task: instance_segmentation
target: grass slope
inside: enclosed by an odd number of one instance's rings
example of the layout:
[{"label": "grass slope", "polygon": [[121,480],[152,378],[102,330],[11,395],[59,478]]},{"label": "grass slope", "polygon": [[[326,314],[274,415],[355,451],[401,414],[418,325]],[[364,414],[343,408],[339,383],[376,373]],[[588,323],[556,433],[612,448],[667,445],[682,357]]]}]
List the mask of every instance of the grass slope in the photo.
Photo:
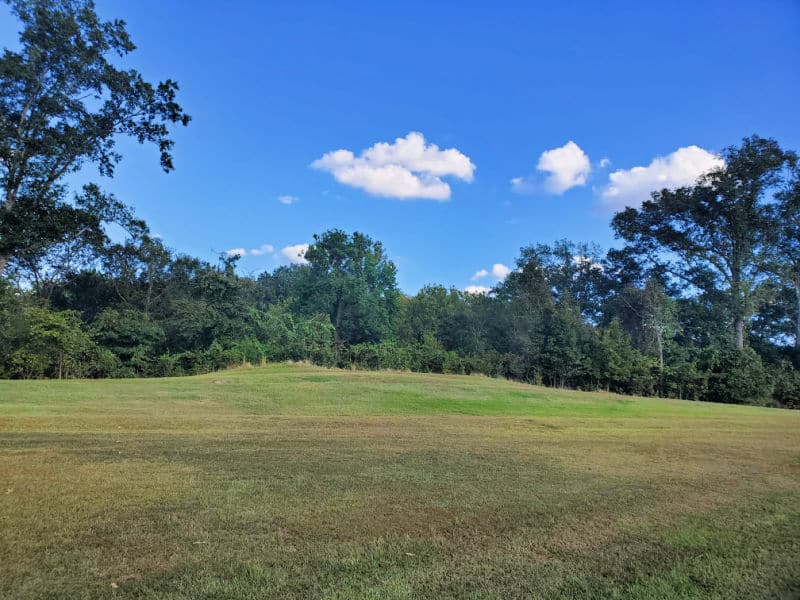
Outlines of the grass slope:
[{"label": "grass slope", "polygon": [[0,382],[0,598],[254,598],[800,598],[800,412],[558,391],[475,377],[335,371],[302,366],[277,365],[190,378],[156,380]]}]

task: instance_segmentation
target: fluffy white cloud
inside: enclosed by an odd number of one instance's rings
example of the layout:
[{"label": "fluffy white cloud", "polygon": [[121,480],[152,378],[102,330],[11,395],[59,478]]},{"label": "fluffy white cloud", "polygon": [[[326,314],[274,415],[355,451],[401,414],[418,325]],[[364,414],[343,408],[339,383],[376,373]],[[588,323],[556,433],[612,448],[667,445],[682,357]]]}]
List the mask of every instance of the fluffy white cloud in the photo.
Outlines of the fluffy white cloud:
[{"label": "fluffy white cloud", "polygon": [[620,169],[609,174],[609,184],[601,191],[602,203],[610,209],[619,209],[629,206],[638,206],[643,201],[649,199],[651,192],[666,188],[670,189],[694,184],[700,175],[717,168],[724,167],[724,161],[718,156],[695,145],[681,148],[666,156],[654,158],[648,166],[637,166],[630,169]]},{"label": "fluffy white cloud", "polygon": [[[479,269],[471,278],[472,281],[477,281],[487,277],[491,274],[498,282],[503,280],[511,273],[512,269],[501,263],[494,263],[490,271],[486,269]],[[490,288],[479,285],[473,285],[465,287],[463,291],[470,293],[487,293]]]},{"label": "fluffy white cloud", "polygon": [[501,263],[497,263],[492,266],[492,275],[499,280],[503,280],[511,273],[511,269],[507,266]]},{"label": "fluffy white cloud", "polygon": [[477,285],[470,285],[463,289],[464,293],[473,294],[487,295],[491,290],[491,288],[485,286]]},{"label": "fluffy white cloud", "polygon": [[269,244],[264,244],[258,248],[252,249],[250,250],[250,254],[254,256],[260,256],[266,254],[270,254],[274,252],[274,247]]},{"label": "fluffy white cloud", "polygon": [[537,165],[537,170],[545,172],[549,174],[545,183],[546,187],[551,193],[560,194],[573,187],[585,185],[587,178],[591,171],[589,156],[573,141],[568,141],[564,146],[546,151],[542,153]]},{"label": "fluffy white cloud", "polygon": [[299,199],[295,196],[289,195],[281,195],[276,199],[282,204],[286,205],[290,205],[297,202],[298,200]]},{"label": "fluffy white cloud", "polygon": [[226,251],[225,254],[226,256],[231,257],[237,256],[240,257],[244,256],[248,253],[247,252],[244,248],[234,248]]},{"label": "fluffy white cloud", "polygon": [[488,276],[489,272],[485,269],[480,269],[473,275],[471,279],[472,281],[476,281],[487,276]]},{"label": "fluffy white cloud", "polygon": [[436,144],[427,144],[422,133],[412,132],[403,138],[397,138],[394,143],[380,142],[365,150],[357,158],[352,151],[343,149],[329,152],[311,164],[313,168],[329,172],[342,184],[361,189],[372,195],[400,199],[428,199],[444,201],[451,197],[450,185],[441,179],[447,175],[469,182],[473,181],[475,166],[468,157],[455,148],[440,150]]},{"label": "fluffy white cloud", "polygon": [[287,246],[281,249],[281,253],[283,257],[293,264],[308,264],[308,262],[305,258],[305,254],[310,244],[298,244]]},{"label": "fluffy white cloud", "polygon": [[[537,170],[548,174],[544,182],[545,188],[549,193],[561,194],[573,187],[584,186],[591,171],[591,164],[588,156],[574,141],[568,141],[564,146],[544,151],[540,156],[537,166]],[[511,180],[512,190],[518,193],[527,193],[536,191],[539,185],[534,177],[516,177]]]},{"label": "fluffy white cloud", "polygon": [[607,168],[611,164],[611,160],[610,159],[606,157],[601,159],[598,164],[601,169]]}]

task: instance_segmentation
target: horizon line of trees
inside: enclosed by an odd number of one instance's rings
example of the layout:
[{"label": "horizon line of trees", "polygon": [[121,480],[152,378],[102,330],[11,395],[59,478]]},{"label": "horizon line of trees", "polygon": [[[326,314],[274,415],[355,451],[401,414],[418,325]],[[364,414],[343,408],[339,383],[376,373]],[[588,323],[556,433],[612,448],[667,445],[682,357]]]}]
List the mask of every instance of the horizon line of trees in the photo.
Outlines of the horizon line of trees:
[{"label": "horizon line of trees", "polygon": [[[122,21],[100,22],[90,0],[5,0],[22,25],[19,51],[4,50],[0,64],[0,378],[168,376],[204,372],[246,362],[301,360],[329,366],[453,373],[476,373],[551,386],[655,396],[800,407],[800,173],[797,155],[770,139],[752,136],[721,152],[725,165],[702,176],[693,186],[655,191],[649,199],[616,214],[611,225],[624,246],[604,252],[592,244],[567,241],[522,247],[513,272],[485,296],[432,284],[410,297],[398,291],[395,267],[379,242],[364,234],[332,230],[316,235],[305,256],[309,264],[284,267],[253,277],[237,274],[235,257],[221,257],[218,264],[174,253],[123,203],[90,181],[72,196],[65,178],[90,166],[108,177],[122,158],[115,145],[120,136],[157,147],[164,171],[173,170],[171,129],[191,120],[177,101],[178,85],[170,80],[151,85],[134,69],[118,69],[110,59],[135,49]],[[113,242],[106,233],[114,224],[127,234],[122,242]]]}]

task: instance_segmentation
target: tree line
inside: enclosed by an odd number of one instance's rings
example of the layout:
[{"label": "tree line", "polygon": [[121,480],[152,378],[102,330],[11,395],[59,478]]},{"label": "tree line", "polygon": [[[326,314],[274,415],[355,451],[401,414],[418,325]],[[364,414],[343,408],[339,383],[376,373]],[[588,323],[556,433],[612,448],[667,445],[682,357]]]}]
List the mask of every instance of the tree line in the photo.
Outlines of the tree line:
[{"label": "tree line", "polygon": [[[472,294],[438,285],[427,286],[411,297],[398,290],[395,267],[380,242],[364,234],[332,230],[315,235],[303,263],[248,277],[236,272],[236,257],[221,256],[216,264],[173,252],[124,204],[91,181],[72,194],[65,179],[90,167],[109,177],[122,157],[114,145],[122,135],[158,147],[162,169],[173,169],[171,129],[191,120],[177,101],[178,85],[170,80],[151,85],[136,71],[116,69],[109,58],[134,50],[122,21],[102,22],[86,0],[16,0],[8,3],[22,25],[19,51],[4,50],[0,64],[0,378],[164,376],[199,373],[247,362],[301,360],[329,366],[487,375],[552,386],[679,398],[796,407],[800,402],[800,182],[797,157],[774,140],[752,136],[720,153],[725,166],[705,174],[692,186],[654,191],[650,198],[613,216],[612,225],[621,247],[604,252],[593,244],[566,241],[522,247],[514,270],[488,294]],[[112,224],[125,233],[124,241],[112,241],[107,233]]]}]

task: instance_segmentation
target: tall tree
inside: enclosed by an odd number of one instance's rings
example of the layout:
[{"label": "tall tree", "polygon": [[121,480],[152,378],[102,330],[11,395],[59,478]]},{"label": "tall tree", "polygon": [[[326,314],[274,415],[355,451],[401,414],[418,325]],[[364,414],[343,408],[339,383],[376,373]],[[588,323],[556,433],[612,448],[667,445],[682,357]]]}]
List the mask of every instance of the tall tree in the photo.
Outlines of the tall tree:
[{"label": "tall tree", "polygon": [[743,140],[742,146],[726,148],[721,155],[726,165],[703,175],[694,186],[656,192],[637,209],[629,207],[615,216],[612,223],[617,236],[625,240],[634,252],[654,265],[658,265],[697,290],[710,293],[723,291],[732,316],[732,326],[737,348],[743,350],[748,322],[763,299],[759,295],[760,285],[766,276],[771,234],[766,205],[784,181],[787,168],[796,162],[795,154],[782,150],[774,140],[753,136]]},{"label": "tall tree", "polygon": [[163,293],[172,257],[171,253],[159,239],[152,237],[145,232],[119,244],[108,244],[104,250],[103,262],[113,284],[115,294],[123,307],[140,309],[145,314],[149,314],[153,305]]},{"label": "tall tree", "polygon": [[604,289],[606,276],[600,248],[593,244],[572,242],[567,240],[558,240],[553,245],[541,244],[522,248],[520,260],[526,263],[535,259],[543,270],[544,277],[548,281],[555,300],[569,302],[575,305],[584,317],[591,321],[595,321],[599,318],[601,307],[601,296]]},{"label": "tall tree", "polygon": [[382,244],[358,232],[349,235],[338,229],[314,236],[314,242],[304,254],[309,266],[304,271],[299,287],[301,301],[307,312],[328,314],[335,329],[335,342],[354,343],[376,341],[388,336],[392,330],[393,318],[398,306],[398,293],[396,279],[396,267],[386,256]]},{"label": "tall tree", "polygon": [[117,69],[109,59],[115,55],[121,58],[135,49],[122,20],[100,21],[91,0],[5,0],[22,25],[19,52],[5,49],[0,59],[0,269],[0,276],[14,257],[31,249],[30,222],[37,224],[37,240],[61,240],[83,230],[71,228],[76,220],[107,219],[110,215],[93,213],[93,206],[71,206],[74,212],[68,215],[64,177],[88,165],[94,165],[102,176],[112,176],[122,156],[116,149],[116,140],[123,135],[142,143],[154,143],[159,149],[161,166],[166,172],[173,169],[172,146],[168,127],[173,124],[188,124],[190,118],[176,101],[177,83],[168,79],[155,85],[147,82],[136,70]]},{"label": "tall tree", "polygon": [[800,350],[800,169],[796,168],[793,173],[785,189],[778,194],[779,202],[773,208],[776,239],[775,252],[773,259],[773,270],[781,279],[783,283],[791,287],[794,292],[794,308],[792,318],[794,325],[794,346],[796,350]]}]

